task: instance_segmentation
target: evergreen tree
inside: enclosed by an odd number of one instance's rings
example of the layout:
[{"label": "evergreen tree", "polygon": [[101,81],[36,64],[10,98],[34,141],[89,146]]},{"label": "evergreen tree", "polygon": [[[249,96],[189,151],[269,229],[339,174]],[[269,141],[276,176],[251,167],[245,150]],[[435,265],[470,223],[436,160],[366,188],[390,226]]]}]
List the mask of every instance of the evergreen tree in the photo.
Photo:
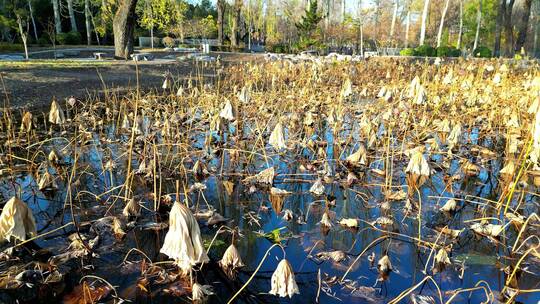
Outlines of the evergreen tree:
[{"label": "evergreen tree", "polygon": [[294,24],[299,32],[301,39],[312,39],[313,35],[317,28],[319,22],[323,19],[322,15],[318,11],[318,5],[316,0],[310,0],[308,7],[305,12],[305,14],[302,18],[301,22]]}]

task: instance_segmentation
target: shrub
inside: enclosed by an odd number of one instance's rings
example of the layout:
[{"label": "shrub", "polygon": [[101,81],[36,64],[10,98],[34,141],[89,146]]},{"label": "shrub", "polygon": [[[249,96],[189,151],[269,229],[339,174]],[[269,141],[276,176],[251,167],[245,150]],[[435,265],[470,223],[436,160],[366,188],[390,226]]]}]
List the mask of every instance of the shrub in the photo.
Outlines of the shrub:
[{"label": "shrub", "polygon": [[443,47],[439,47],[436,49],[437,55],[437,57],[459,57],[461,54],[461,52],[457,49],[451,46],[441,46]]},{"label": "shrub", "polygon": [[40,46],[45,46],[51,44],[49,38],[44,35],[42,36],[38,39],[37,44]]},{"label": "shrub", "polygon": [[24,49],[23,45],[19,44],[14,44],[6,42],[0,42],[0,52],[15,52],[24,51]]},{"label": "shrub", "polygon": [[58,44],[65,45],[76,45],[81,44],[82,38],[80,33],[79,32],[71,31],[72,32],[56,34],[56,37]]},{"label": "shrub", "polygon": [[289,49],[287,45],[285,44],[276,44],[268,46],[267,45],[268,51],[269,51],[273,53],[288,53],[289,51]]},{"label": "shrub", "polygon": [[418,56],[422,56],[433,57],[437,55],[436,49],[428,45],[421,45],[415,49],[415,55]]},{"label": "shrub", "polygon": [[167,37],[169,36],[162,38],[162,44],[166,47],[171,48],[175,47],[175,40],[171,37]]},{"label": "shrub", "polygon": [[400,51],[400,55],[403,56],[415,56],[415,50],[412,48],[405,48]]},{"label": "shrub", "polygon": [[481,47],[477,47],[473,52],[473,56],[475,57],[482,58],[491,58],[492,56],[492,52],[489,48],[484,46],[479,46]]}]

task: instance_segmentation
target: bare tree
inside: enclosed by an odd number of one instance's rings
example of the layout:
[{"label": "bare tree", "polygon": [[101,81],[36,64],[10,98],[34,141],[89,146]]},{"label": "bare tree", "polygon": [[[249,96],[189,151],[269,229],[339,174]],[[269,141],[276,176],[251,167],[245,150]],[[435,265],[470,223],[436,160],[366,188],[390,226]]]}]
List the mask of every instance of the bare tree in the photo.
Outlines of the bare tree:
[{"label": "bare tree", "polygon": [[89,0],[84,0],[84,7],[85,19],[85,23],[87,39],[87,45],[91,45],[91,25],[90,8],[90,4]]},{"label": "bare tree", "polygon": [[220,45],[223,45],[224,37],[224,22],[225,4],[225,0],[217,0],[217,5],[216,3],[217,9],[217,17],[218,37],[218,41]]},{"label": "bare tree", "polygon": [[76,22],[74,9],[73,6],[73,0],[67,0],[68,8],[68,12],[70,20],[71,30],[72,31],[77,32],[78,30]]},{"label": "bare tree", "polygon": [[33,12],[32,1],[33,0],[27,0],[27,1],[29,8],[29,12],[33,27],[34,35],[36,41],[38,40],[38,36],[37,29]]},{"label": "bare tree", "polygon": [[505,17],[506,5],[506,0],[498,0],[498,4],[496,21],[495,26],[495,34],[494,55],[495,57],[499,57],[500,55],[501,38],[502,36],[503,22]]},{"label": "bare tree", "polygon": [[231,41],[231,45],[234,47],[239,47],[240,43],[240,31],[241,15],[241,11],[243,3],[243,1],[241,0],[235,0],[233,9],[232,26]]},{"label": "bare tree", "polygon": [[409,41],[410,23],[411,18],[410,14],[410,10],[411,2],[413,0],[408,0],[407,5],[406,23],[405,36],[405,40],[404,44],[406,49],[409,45]]},{"label": "bare tree", "polygon": [[504,18],[504,22],[505,32],[506,52],[507,56],[508,56],[512,57],[514,53],[514,38],[513,29],[512,16],[513,8],[515,1],[516,0],[510,0],[506,5]]},{"label": "bare tree", "polygon": [[473,50],[476,50],[478,46],[479,41],[479,37],[481,25],[482,17],[482,6],[483,0],[479,0],[478,8],[477,13],[477,24],[475,38],[473,48]]},{"label": "bare tree", "polygon": [[49,20],[46,25],[45,28],[45,32],[50,40],[53,47],[54,58],[56,59],[56,26],[54,21]]},{"label": "bare tree", "polygon": [[462,40],[463,32],[463,0],[459,0],[459,28],[457,45],[457,49],[461,49]]},{"label": "bare tree", "polygon": [[397,16],[399,1],[400,0],[394,0],[394,7],[391,24],[390,33],[390,40],[392,43],[393,39],[395,30],[395,27]]},{"label": "bare tree", "polygon": [[532,1],[533,0],[525,0],[523,3],[523,7],[522,18],[521,22],[518,26],[518,35],[516,43],[516,50],[521,50],[525,44],[529,25],[529,21],[531,13]]},{"label": "bare tree", "polygon": [[56,34],[60,34],[62,32],[60,15],[59,4],[58,0],[50,0],[52,1],[54,17],[54,22],[55,26]]},{"label": "bare tree", "polygon": [[424,0],[424,5],[422,15],[422,19],[420,36],[419,45],[423,45],[425,40],[425,36],[427,23],[427,19],[429,8],[429,4],[430,0]]},{"label": "bare tree", "polygon": [[445,19],[449,5],[450,0],[446,0],[445,3],[445,5],[442,12],[437,37],[437,47],[440,47],[441,45],[442,36],[444,25]]},{"label": "bare tree", "polygon": [[[27,34],[29,30],[29,22],[28,17],[24,13],[20,11],[16,11],[16,16],[18,28],[21,39],[22,40],[25,52],[25,59],[27,60],[29,59],[27,43]],[[23,23],[25,24],[26,28],[23,28]]]}]

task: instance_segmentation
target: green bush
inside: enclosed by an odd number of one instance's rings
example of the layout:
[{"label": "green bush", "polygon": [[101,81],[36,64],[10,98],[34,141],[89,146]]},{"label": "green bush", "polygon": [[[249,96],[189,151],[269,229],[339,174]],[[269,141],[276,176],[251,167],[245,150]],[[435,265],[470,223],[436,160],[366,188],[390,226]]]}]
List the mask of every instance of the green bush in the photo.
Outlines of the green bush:
[{"label": "green bush", "polygon": [[172,38],[167,36],[162,39],[162,44],[166,47],[171,48],[175,47],[175,40]]},{"label": "green bush", "polygon": [[267,46],[267,50],[273,53],[287,53],[290,51],[288,46],[285,44],[275,44]]},{"label": "green bush", "polygon": [[48,37],[44,36],[42,36],[38,39],[37,44],[40,46],[45,46],[51,44],[51,43]]},{"label": "green bush", "polygon": [[451,46],[441,46],[443,47],[439,47],[436,49],[437,57],[459,57],[461,54],[461,52],[457,49]]},{"label": "green bush", "polygon": [[81,44],[82,40],[81,34],[79,32],[71,31],[72,32],[65,33],[61,33],[56,35],[56,39],[59,45],[76,45]]},{"label": "green bush", "polygon": [[492,52],[489,48],[484,46],[479,46],[481,47],[477,47],[473,52],[473,56],[475,57],[482,58],[491,58],[492,56]]},{"label": "green bush", "polygon": [[24,48],[22,44],[14,44],[6,42],[0,42],[0,52],[15,52],[24,51]]},{"label": "green bush", "polygon": [[400,55],[403,56],[415,56],[415,50],[412,48],[405,48],[400,51]]},{"label": "green bush", "polygon": [[427,45],[421,45],[415,49],[415,55],[417,56],[434,57],[438,54],[437,53],[436,49],[431,46]]}]

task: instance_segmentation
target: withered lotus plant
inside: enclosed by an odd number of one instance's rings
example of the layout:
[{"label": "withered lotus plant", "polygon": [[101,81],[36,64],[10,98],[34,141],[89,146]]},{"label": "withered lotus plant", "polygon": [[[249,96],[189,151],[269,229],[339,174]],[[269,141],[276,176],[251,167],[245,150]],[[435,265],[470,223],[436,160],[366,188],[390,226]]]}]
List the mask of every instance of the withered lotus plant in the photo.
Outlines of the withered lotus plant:
[{"label": "withered lotus plant", "polygon": [[407,174],[406,178],[409,190],[409,194],[414,193],[414,190],[419,188],[426,182],[430,175],[430,168],[428,163],[426,159],[423,154],[424,148],[420,147],[413,150],[411,157],[405,172]]},{"label": "withered lotus plant", "polygon": [[239,268],[244,267],[245,265],[242,261],[240,254],[234,244],[231,244],[226,250],[222,258],[219,262],[219,264],[225,272],[227,272],[231,270],[235,270]]},{"label": "withered lotus plant", "polygon": [[283,128],[282,123],[278,122],[270,136],[269,140],[269,144],[276,150],[279,151],[287,148],[286,142],[285,141]]},{"label": "withered lotus plant", "polygon": [[295,276],[291,265],[286,259],[282,259],[278,265],[271,278],[271,289],[269,293],[273,295],[278,295],[281,297],[287,297],[291,298],[295,294],[300,294],[297,284],[295,280]]},{"label": "withered lotus plant", "polygon": [[179,267],[183,274],[188,274],[193,266],[200,263],[208,262],[209,259],[203,245],[200,229],[196,219],[186,205],[175,202],[169,214],[169,229],[165,237],[164,243],[160,251],[170,258],[175,260],[175,264]]},{"label": "withered lotus plant", "polygon": [[53,124],[56,124],[61,125],[65,123],[65,118],[64,113],[60,106],[56,100],[53,100],[51,104],[50,110],[49,113],[49,122]]},{"label": "withered lotus plant", "polygon": [[37,234],[35,221],[31,210],[23,201],[16,197],[12,197],[4,206],[0,215],[0,241],[15,239],[22,241],[26,240],[28,236],[33,237]]},{"label": "withered lotus plant", "polygon": [[30,132],[33,128],[33,120],[32,122],[33,117],[31,113],[27,111],[23,116],[20,128],[21,133],[22,132]]}]

